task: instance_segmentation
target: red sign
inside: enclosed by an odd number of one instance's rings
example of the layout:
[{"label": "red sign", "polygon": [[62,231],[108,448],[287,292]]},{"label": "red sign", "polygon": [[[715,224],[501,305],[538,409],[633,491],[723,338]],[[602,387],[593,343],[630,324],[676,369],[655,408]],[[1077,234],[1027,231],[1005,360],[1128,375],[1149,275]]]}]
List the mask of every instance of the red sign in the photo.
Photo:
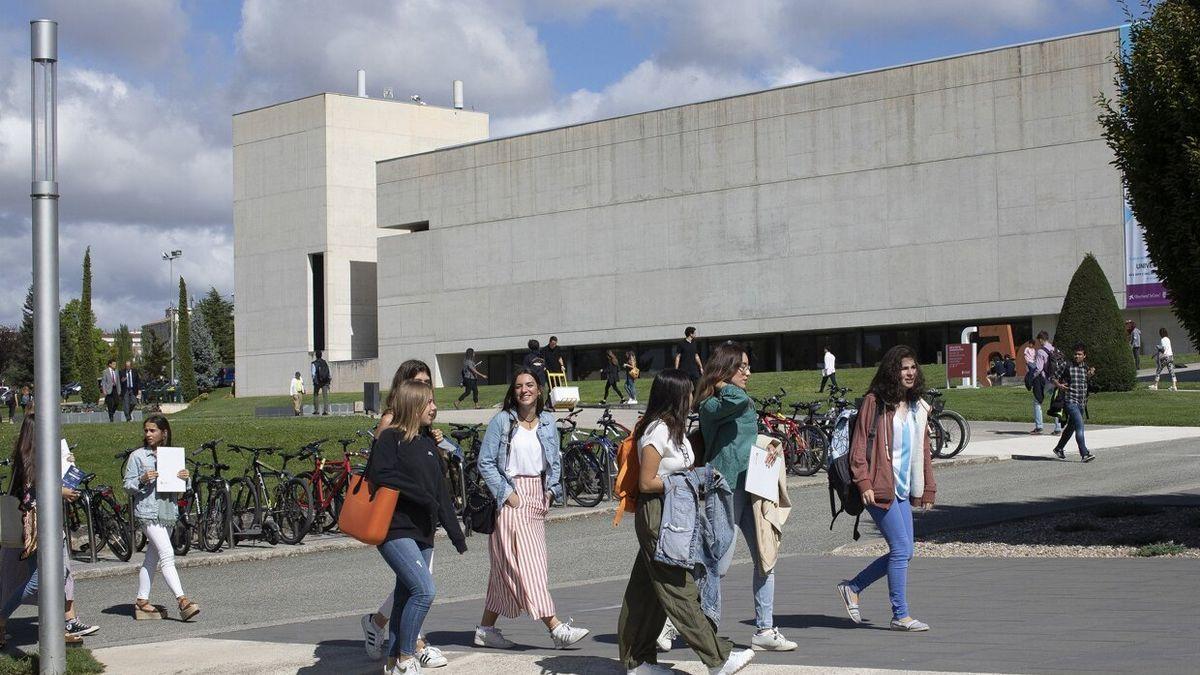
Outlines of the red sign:
[{"label": "red sign", "polygon": [[946,358],[947,378],[971,378],[972,372],[971,344],[955,343],[946,345],[945,352]]}]

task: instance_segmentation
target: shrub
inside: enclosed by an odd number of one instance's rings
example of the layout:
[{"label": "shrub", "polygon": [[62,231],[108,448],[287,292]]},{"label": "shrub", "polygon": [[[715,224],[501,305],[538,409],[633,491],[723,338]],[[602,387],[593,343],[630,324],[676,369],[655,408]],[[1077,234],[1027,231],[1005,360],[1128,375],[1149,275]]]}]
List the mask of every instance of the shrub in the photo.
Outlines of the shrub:
[{"label": "shrub", "polygon": [[1092,384],[1098,391],[1128,391],[1133,388],[1136,375],[1132,353],[1129,347],[1122,317],[1109,282],[1095,257],[1089,253],[1083,259],[1072,278],[1062,305],[1054,338],[1055,346],[1070,359],[1073,345],[1080,342],[1086,345],[1088,363],[1097,370]]},{"label": "shrub", "polygon": [[1187,547],[1172,541],[1166,541],[1142,546],[1135,551],[1133,555],[1139,557],[1153,557],[1167,555],[1177,555],[1187,552]]}]

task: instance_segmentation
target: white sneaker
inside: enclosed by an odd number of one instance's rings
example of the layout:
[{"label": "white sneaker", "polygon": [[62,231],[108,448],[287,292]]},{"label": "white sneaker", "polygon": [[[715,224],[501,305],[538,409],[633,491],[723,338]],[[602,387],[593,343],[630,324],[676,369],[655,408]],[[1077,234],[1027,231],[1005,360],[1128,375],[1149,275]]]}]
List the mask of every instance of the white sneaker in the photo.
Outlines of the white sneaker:
[{"label": "white sneaker", "polygon": [[1155,383],[1148,386],[1148,389],[1152,390],[1156,390],[1158,389],[1158,385],[1159,384]]},{"label": "white sneaker", "polygon": [[421,675],[421,668],[416,659],[411,657],[403,661],[399,661],[390,669],[385,666],[384,675]]},{"label": "white sneaker", "polygon": [[631,399],[626,402],[627,405],[638,405],[638,401],[635,399]]},{"label": "white sneaker", "polygon": [[1170,388],[1170,391],[1178,391],[1178,386],[1173,384]]},{"label": "white sneaker", "polygon": [[556,649],[564,649],[577,643],[589,634],[590,630],[574,627],[568,622],[562,622],[550,632]]},{"label": "white sneaker", "polygon": [[797,643],[786,639],[777,628],[773,627],[762,631],[756,632],[752,639],[752,649],[760,651],[791,651],[797,649]]},{"label": "white sneaker", "polygon": [[516,644],[505,638],[499,628],[489,627],[477,626],[473,640],[473,644],[478,647],[482,647],[498,649],[512,649]]},{"label": "white sneaker", "polygon": [[642,663],[633,669],[627,671],[627,675],[669,675],[674,672],[671,668],[658,664]]},{"label": "white sneaker", "polygon": [[415,657],[422,668],[438,668],[446,666],[449,663],[447,659],[439,648],[428,644],[425,648],[417,653]]},{"label": "white sneaker", "polygon": [[383,653],[387,640],[387,636],[383,629],[378,627],[374,622],[372,614],[367,614],[362,617],[360,622],[362,627],[364,638],[364,648],[369,658],[373,660],[378,660],[383,657]]},{"label": "white sneaker", "polygon": [[672,648],[673,640],[680,634],[669,619],[667,619],[657,639],[657,648],[659,652],[667,652]]},{"label": "white sneaker", "polygon": [[754,652],[751,650],[741,650],[739,651],[731,651],[726,661],[722,666],[709,668],[709,675],[732,675],[743,669],[754,657]]}]

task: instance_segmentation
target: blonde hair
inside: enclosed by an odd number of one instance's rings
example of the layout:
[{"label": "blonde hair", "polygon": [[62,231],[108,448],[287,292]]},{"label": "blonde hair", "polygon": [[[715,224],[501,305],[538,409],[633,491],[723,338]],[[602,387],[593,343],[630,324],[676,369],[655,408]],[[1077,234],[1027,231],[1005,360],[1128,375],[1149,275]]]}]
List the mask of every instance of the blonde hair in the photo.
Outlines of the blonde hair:
[{"label": "blonde hair", "polygon": [[389,404],[393,416],[390,427],[401,431],[405,442],[410,441],[421,433],[422,423],[422,415],[427,407],[433,400],[433,390],[428,384],[411,380],[403,382],[389,394]]}]

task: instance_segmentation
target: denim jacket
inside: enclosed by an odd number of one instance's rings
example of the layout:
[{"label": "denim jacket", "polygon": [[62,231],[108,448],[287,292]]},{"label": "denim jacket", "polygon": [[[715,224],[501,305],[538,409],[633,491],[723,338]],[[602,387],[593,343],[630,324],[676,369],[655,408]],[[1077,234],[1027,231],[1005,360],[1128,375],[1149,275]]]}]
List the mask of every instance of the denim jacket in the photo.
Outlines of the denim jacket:
[{"label": "denim jacket", "polygon": [[668,565],[689,569],[695,578],[699,592],[702,610],[717,626],[720,622],[720,576],[718,572],[719,561],[734,543],[734,525],[732,492],[726,480],[709,465],[663,477],[664,487],[663,519],[660,528],[655,560]]},{"label": "denim jacket", "polygon": [[[140,522],[162,525],[169,528],[173,527],[178,518],[177,494],[173,493],[158,494],[155,480],[143,485],[139,478],[148,470],[157,470],[156,455],[148,448],[143,447],[136,450],[131,455],[127,463],[123,480],[123,485],[133,501],[134,517]],[[187,484],[190,489],[190,478]]]},{"label": "denim jacket", "polygon": [[[478,459],[479,473],[498,504],[502,505],[515,488],[513,481],[506,473],[508,447],[516,428],[517,419],[515,411],[503,410],[492,418],[483,437]],[[562,490],[560,481],[561,469],[560,441],[555,418],[550,412],[543,411],[539,416],[536,434],[541,444],[548,469],[545,478],[546,489],[551,491],[553,500],[562,499]]]}]

